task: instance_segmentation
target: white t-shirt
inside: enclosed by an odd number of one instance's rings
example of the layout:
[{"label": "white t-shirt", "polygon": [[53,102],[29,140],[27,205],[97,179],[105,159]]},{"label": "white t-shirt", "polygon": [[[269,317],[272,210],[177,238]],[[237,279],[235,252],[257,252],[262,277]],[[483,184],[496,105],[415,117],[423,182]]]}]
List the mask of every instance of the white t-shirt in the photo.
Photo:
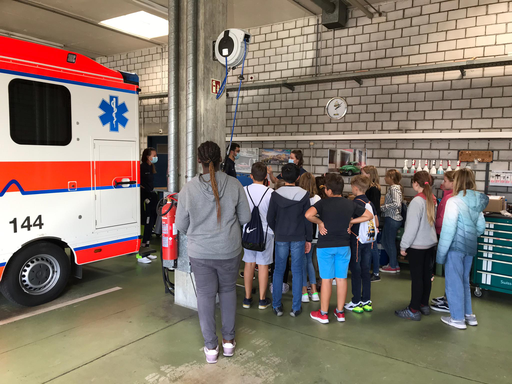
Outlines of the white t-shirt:
[{"label": "white t-shirt", "polygon": [[[316,195],[314,195],[311,199],[310,197],[310,202],[311,206],[314,206],[317,202],[321,200],[320,196]],[[313,243],[316,243],[319,236],[318,227],[317,225],[314,225],[314,229],[316,228],[315,234],[314,234],[313,238]]]},{"label": "white t-shirt", "polygon": [[317,202],[321,200],[320,196],[316,195],[314,195],[311,199],[310,197],[310,202],[311,206],[314,206]]},{"label": "white t-shirt", "polygon": [[[264,232],[267,231],[267,226],[269,231],[266,233],[273,235],[272,228],[268,227],[267,219],[267,215],[270,201],[273,190],[263,185],[254,183],[244,188],[245,192],[248,199],[251,213],[254,207],[254,204],[259,205],[260,216]],[[263,200],[261,199],[264,194]],[[265,193],[268,188],[268,190],[265,195]]]}]

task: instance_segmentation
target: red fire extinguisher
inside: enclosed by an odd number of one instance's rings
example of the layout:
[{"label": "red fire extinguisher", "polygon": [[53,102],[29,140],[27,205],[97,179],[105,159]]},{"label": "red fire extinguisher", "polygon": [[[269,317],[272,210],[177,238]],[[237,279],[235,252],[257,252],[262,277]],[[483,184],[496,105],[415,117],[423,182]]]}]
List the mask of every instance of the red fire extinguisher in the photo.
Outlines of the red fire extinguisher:
[{"label": "red fire extinguisher", "polygon": [[178,249],[178,232],[175,226],[175,219],[177,207],[177,200],[173,196],[175,195],[169,195],[166,200],[168,200],[161,210],[162,222],[162,252],[163,266],[169,269],[174,269],[177,267]]}]

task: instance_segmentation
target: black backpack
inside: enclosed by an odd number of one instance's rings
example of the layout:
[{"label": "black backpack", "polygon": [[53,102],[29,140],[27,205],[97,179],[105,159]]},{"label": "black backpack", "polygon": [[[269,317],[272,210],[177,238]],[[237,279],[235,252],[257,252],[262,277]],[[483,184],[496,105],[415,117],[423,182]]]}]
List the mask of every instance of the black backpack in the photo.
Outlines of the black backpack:
[{"label": "black backpack", "polygon": [[245,227],[242,237],[242,244],[243,248],[254,251],[261,252],[265,250],[266,246],[266,241],[268,228],[267,224],[267,230],[264,232],[259,210],[259,206],[264,197],[270,188],[267,188],[260,201],[257,206],[254,202],[247,188],[247,193],[254,207],[251,214],[251,219]]}]

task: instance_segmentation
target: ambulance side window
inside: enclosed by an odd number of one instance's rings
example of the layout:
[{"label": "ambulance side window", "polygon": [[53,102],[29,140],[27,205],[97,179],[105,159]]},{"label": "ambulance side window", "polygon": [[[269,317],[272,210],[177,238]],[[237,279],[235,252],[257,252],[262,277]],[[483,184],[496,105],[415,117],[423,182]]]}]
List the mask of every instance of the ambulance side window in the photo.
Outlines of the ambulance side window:
[{"label": "ambulance side window", "polygon": [[22,145],[42,145],[65,146],[71,142],[72,135],[71,110],[71,98],[69,90],[64,86],[22,79],[14,79],[9,84],[9,104],[10,134],[13,141]]}]

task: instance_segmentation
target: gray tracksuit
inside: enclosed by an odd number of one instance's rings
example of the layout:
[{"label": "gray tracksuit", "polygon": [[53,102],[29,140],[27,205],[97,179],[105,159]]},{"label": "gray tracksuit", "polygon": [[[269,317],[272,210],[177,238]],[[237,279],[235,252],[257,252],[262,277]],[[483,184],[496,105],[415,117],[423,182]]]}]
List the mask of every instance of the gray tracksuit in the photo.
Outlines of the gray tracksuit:
[{"label": "gray tracksuit", "polygon": [[216,334],[215,305],[217,293],[219,298],[222,322],[222,334],[224,339],[231,340],[235,338],[236,288],[240,258],[242,252],[241,237],[241,227],[250,221],[251,213],[245,191],[237,179],[219,171],[215,174],[219,192],[221,212],[220,222],[218,221],[216,205],[209,174],[197,176],[187,183],[179,194],[175,225],[179,231],[187,234],[188,252],[196,284],[199,320],[206,347],[211,350],[218,346],[218,338]]}]

